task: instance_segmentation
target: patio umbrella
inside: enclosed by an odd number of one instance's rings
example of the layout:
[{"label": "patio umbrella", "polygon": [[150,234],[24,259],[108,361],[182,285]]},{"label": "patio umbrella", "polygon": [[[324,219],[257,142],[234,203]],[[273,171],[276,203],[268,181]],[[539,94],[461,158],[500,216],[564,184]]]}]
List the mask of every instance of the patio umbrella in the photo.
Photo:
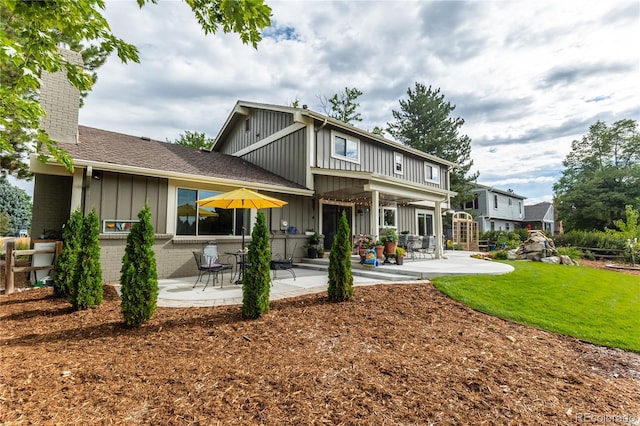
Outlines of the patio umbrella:
[{"label": "patio umbrella", "polygon": [[[229,209],[234,208],[238,208],[242,209],[246,208],[263,209],[268,208],[281,207],[287,203],[287,202],[261,194],[245,188],[241,188],[196,201],[200,207],[213,207]],[[244,225],[242,225],[242,248],[244,251]]]}]

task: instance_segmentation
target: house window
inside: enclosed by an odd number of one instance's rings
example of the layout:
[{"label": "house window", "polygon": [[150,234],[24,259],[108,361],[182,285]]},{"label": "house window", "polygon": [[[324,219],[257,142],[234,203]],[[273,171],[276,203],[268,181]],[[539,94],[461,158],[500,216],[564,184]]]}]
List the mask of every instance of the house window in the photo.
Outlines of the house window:
[{"label": "house window", "polygon": [[440,171],[439,166],[429,163],[425,163],[425,181],[433,182],[435,183],[439,183],[440,181]]},{"label": "house window", "polygon": [[521,215],[522,211],[522,202],[519,201],[518,204],[519,208],[519,212]]},{"label": "house window", "polygon": [[478,195],[475,195],[473,202],[473,208],[477,210],[478,208],[479,210],[479,200]]},{"label": "house window", "polygon": [[248,117],[245,121],[245,131],[249,131],[250,129],[250,120]]},{"label": "house window", "polygon": [[510,231],[510,224],[508,221],[506,224],[506,231]]},{"label": "house window", "polygon": [[494,209],[498,209],[498,195],[496,194],[495,193],[493,197],[494,201]]},{"label": "house window", "polygon": [[511,206],[512,206],[512,199],[510,198],[508,198],[508,205]]},{"label": "house window", "polygon": [[332,157],[352,162],[359,163],[359,151],[360,143],[358,140],[352,139],[344,135],[340,134],[333,134],[332,153]]},{"label": "house window", "polygon": [[495,231],[495,223],[496,222],[492,221],[490,223],[490,229],[491,231]]},{"label": "house window", "polygon": [[403,155],[399,153],[394,153],[394,173],[400,175],[404,174],[403,173]]},{"label": "house window", "polygon": [[380,227],[386,227],[397,228],[397,207],[382,207],[380,218],[381,222]]},{"label": "house window", "polygon": [[178,188],[178,200],[176,210],[177,223],[176,226],[176,235],[241,235],[234,231],[234,224],[241,220],[245,223],[249,223],[249,209],[238,210],[237,215],[245,215],[242,217],[236,217],[235,209],[225,209],[206,207],[197,207],[196,200],[206,198],[218,194],[218,192]]}]

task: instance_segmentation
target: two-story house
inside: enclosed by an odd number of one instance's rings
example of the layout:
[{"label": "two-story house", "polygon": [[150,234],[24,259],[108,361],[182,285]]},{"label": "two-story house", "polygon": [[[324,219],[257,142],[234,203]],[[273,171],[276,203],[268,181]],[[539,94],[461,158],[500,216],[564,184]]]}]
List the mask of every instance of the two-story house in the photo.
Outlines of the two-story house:
[{"label": "two-story house", "polygon": [[[44,164],[32,157],[31,168],[35,175],[32,233],[37,236],[41,230],[60,231],[74,209],[80,208],[85,214],[95,208],[102,224],[100,239],[103,274],[106,281],[118,280],[127,231],[146,202],[150,205],[156,236],[155,250],[160,278],[194,274],[192,251],[199,250],[204,242],[216,240],[222,251],[238,249],[242,232],[249,238],[252,226],[240,227],[240,223],[253,224],[256,211],[195,208],[194,201],[244,186],[288,202],[284,207],[266,211],[268,226],[272,234],[272,252],[289,253],[296,248],[295,257],[301,257],[306,239],[303,230],[314,229],[324,235],[324,246],[330,250],[340,214],[346,212],[353,235],[364,234],[379,236],[389,227],[422,235],[442,235],[442,212],[450,208],[449,172],[455,164],[389,140],[307,109],[238,101],[216,138],[211,152],[78,125],[78,92],[69,88],[63,75],[52,74],[44,77],[41,97],[49,117],[48,130],[74,160],[75,171],[71,173],[53,160]],[[442,255],[442,239],[437,237],[436,257]],[[74,113],[69,115],[69,104],[75,107]]]},{"label": "two-story house", "polygon": [[524,219],[524,208],[523,204],[526,197],[518,195],[511,190],[503,190],[492,187],[476,184],[473,190],[475,197],[473,201],[464,206],[466,210],[471,210],[471,213],[478,222],[479,232],[499,230],[512,231],[521,227]]}]

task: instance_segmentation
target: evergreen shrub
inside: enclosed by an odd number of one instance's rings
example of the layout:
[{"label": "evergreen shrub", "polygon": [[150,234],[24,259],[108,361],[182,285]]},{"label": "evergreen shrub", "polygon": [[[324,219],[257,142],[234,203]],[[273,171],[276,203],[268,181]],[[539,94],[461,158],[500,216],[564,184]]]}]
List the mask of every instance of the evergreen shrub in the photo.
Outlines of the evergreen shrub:
[{"label": "evergreen shrub", "polygon": [[353,277],[351,267],[351,233],[344,210],[338,224],[338,228],[330,251],[328,273],[328,294],[329,300],[339,302],[351,300],[354,294],[353,281]]},{"label": "evergreen shrub", "polygon": [[73,289],[77,281],[76,268],[78,257],[81,247],[83,219],[81,209],[76,209],[71,215],[64,228],[62,234],[63,243],[62,250],[55,263],[55,271],[53,283],[53,292],[55,297],[70,297]]},{"label": "evergreen shrub", "polygon": [[269,300],[270,294],[270,269],[271,253],[269,241],[269,233],[266,224],[265,214],[258,210],[256,223],[252,232],[252,240],[248,248],[247,259],[248,266],[245,270],[243,278],[243,304],[242,313],[243,317],[250,319],[256,319],[269,312],[270,306]]},{"label": "evergreen shrub", "polygon": [[75,274],[77,278],[72,290],[71,299],[71,304],[75,310],[82,310],[95,307],[99,305],[103,302],[103,293],[102,274],[100,260],[99,231],[99,221],[95,209],[91,209],[93,210],[84,218],[82,226],[82,235],[81,235]]},{"label": "evergreen shrub", "polygon": [[155,242],[154,231],[151,220],[151,212],[149,206],[145,205],[138,215],[139,222],[133,224],[127,237],[126,245],[122,263],[120,280],[121,288],[121,311],[125,324],[129,326],[137,327],[150,320],[156,311],[157,305],[158,289],[157,266],[153,246]]}]

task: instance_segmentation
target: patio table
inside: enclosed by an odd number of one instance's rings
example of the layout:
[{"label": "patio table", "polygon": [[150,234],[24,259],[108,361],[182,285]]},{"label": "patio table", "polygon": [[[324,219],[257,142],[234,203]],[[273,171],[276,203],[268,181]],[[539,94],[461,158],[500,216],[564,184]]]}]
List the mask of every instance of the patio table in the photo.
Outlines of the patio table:
[{"label": "patio table", "polygon": [[241,286],[244,271],[246,264],[246,260],[247,252],[246,252],[240,250],[232,252],[225,252],[226,255],[234,256],[236,260],[237,270],[237,278],[234,283]]}]

